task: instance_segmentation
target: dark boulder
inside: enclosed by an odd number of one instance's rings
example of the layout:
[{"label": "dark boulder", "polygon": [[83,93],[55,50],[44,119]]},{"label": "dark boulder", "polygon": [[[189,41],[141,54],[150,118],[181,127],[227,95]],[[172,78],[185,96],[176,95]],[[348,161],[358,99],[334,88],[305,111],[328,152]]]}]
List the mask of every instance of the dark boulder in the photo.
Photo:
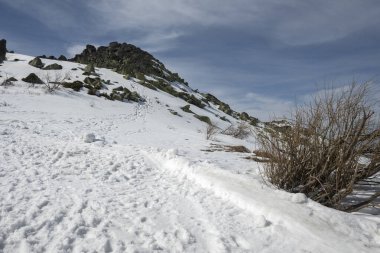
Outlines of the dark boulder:
[{"label": "dark boulder", "polygon": [[246,121],[250,119],[250,115],[249,117],[248,113],[244,112],[243,111],[240,115],[240,119],[244,121]]},{"label": "dark boulder", "polygon": [[17,79],[13,77],[11,77],[6,80],[6,81],[10,82],[14,82],[18,80]]},{"label": "dark boulder", "polygon": [[26,77],[21,80],[28,83],[37,84],[43,84],[43,81],[34,73],[29,74],[27,77]]},{"label": "dark boulder", "polygon": [[95,71],[95,69],[94,64],[91,63],[89,64],[84,68],[84,72],[90,73],[94,73]]},{"label": "dark boulder", "polygon": [[260,121],[256,118],[251,116],[247,113],[246,112],[242,112],[239,117],[241,120],[249,122],[249,124],[254,125],[252,126],[257,126],[257,125]]},{"label": "dark boulder", "polygon": [[44,66],[44,65],[39,57],[34,58],[33,60],[29,61],[29,63],[28,64],[34,67],[39,68],[43,68]]},{"label": "dark boulder", "polygon": [[64,55],[60,55],[58,58],[58,60],[63,61],[67,61],[67,59]]},{"label": "dark boulder", "polygon": [[1,40],[0,41],[0,63],[2,63],[6,58],[7,49],[6,48],[6,41],[7,40],[3,39]]},{"label": "dark boulder", "polygon": [[79,90],[83,87],[83,83],[80,81],[75,81],[71,83],[66,82],[62,84],[64,85],[63,86],[66,88],[70,88],[74,90],[75,91],[81,91]]},{"label": "dark boulder", "polygon": [[102,89],[103,86],[100,78],[93,78],[87,77],[84,79],[84,83],[88,85],[85,87],[90,88],[95,90],[99,90]]},{"label": "dark boulder", "polygon": [[9,86],[13,85],[13,82],[17,81],[17,79],[13,77],[11,77],[7,79],[0,83],[0,86]]},{"label": "dark boulder", "polygon": [[56,63],[52,63],[54,64],[51,64],[43,68],[45,70],[61,70],[63,67],[60,65]]}]

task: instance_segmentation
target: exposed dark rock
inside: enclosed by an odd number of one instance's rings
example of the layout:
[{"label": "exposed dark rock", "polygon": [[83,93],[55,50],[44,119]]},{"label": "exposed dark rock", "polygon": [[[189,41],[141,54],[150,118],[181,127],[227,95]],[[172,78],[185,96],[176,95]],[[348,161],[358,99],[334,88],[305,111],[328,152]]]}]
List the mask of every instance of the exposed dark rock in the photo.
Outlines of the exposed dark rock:
[{"label": "exposed dark rock", "polygon": [[203,122],[207,123],[209,125],[213,124],[212,123],[209,117],[201,115],[194,115],[194,117]]},{"label": "exposed dark rock", "polygon": [[43,68],[44,65],[39,57],[34,58],[33,60],[29,61],[29,65],[30,65],[37,68]]},{"label": "exposed dark rock", "polygon": [[88,64],[85,68],[84,71],[86,73],[92,74],[90,73],[95,73],[95,68],[93,63]]},{"label": "exposed dark rock", "polygon": [[11,82],[17,81],[17,79],[13,77],[8,78],[6,81]]},{"label": "exposed dark rock", "polygon": [[189,113],[193,113],[190,109],[190,105],[186,105],[180,108],[185,112]]},{"label": "exposed dark rock", "polygon": [[204,95],[207,100],[208,101],[214,103],[214,104],[219,106],[219,108],[218,109],[229,115],[232,115],[233,112],[229,105],[221,101],[217,98],[211,94],[207,93],[208,94],[204,94]]},{"label": "exposed dark rock", "polygon": [[56,63],[52,63],[54,64],[51,64],[43,68],[45,70],[61,70],[63,67],[60,65]]},{"label": "exposed dark rock", "polygon": [[84,79],[84,83],[88,85],[84,86],[90,89],[99,90],[103,87],[101,86],[103,86],[101,81],[100,78],[93,78],[87,77]]},{"label": "exposed dark rock", "polygon": [[70,88],[74,90],[75,91],[81,91],[79,90],[83,87],[83,83],[80,81],[75,81],[71,83],[65,82],[64,84],[63,82],[63,87],[68,88]]},{"label": "exposed dark rock", "polygon": [[6,58],[7,49],[6,48],[6,41],[7,40],[3,39],[1,40],[0,41],[0,63],[2,63]]},{"label": "exposed dark rock", "polygon": [[250,117],[246,112],[242,112],[240,115],[240,119],[245,121],[249,120]]},{"label": "exposed dark rock", "polygon": [[43,81],[34,73],[29,74],[27,77],[26,77],[21,80],[28,83],[37,84],[43,84]]},{"label": "exposed dark rock", "polygon": [[205,103],[204,105],[201,100],[197,99],[194,95],[183,92],[179,92],[178,94],[177,92],[177,97],[179,97],[186,101],[187,102],[196,106],[200,108],[204,108],[205,107]]},{"label": "exposed dark rock", "polygon": [[60,55],[58,58],[58,60],[63,61],[67,61],[67,59],[64,55]]},{"label": "exposed dark rock", "polygon": [[142,73],[146,75],[153,75],[164,79],[168,81],[176,81],[188,85],[183,79],[179,77],[177,73],[173,73],[167,69],[164,65],[150,54],[133,45],[125,43],[111,42],[108,47],[104,46],[97,48],[91,45],[87,45],[83,52],[81,54],[77,54],[72,60],[84,64],[93,64],[97,67],[107,68],[112,69],[120,74],[134,76],[139,73]]},{"label": "exposed dark rock", "polygon": [[2,82],[1,81],[0,86],[9,86],[13,85],[13,82],[17,81],[17,79],[13,77],[9,77],[11,78],[8,78]]},{"label": "exposed dark rock", "polygon": [[252,125],[255,126],[260,122],[257,118],[251,116],[247,113],[245,112],[241,112],[239,118],[242,120],[248,122]]},{"label": "exposed dark rock", "polygon": [[137,102],[143,102],[145,101],[138,93],[134,91],[132,92],[128,89],[125,87],[120,86],[118,87],[113,89],[112,92],[109,97],[107,97],[108,99],[113,100],[125,101],[125,100]]},{"label": "exposed dark rock", "polygon": [[49,56],[48,59],[56,60],[55,56]]}]

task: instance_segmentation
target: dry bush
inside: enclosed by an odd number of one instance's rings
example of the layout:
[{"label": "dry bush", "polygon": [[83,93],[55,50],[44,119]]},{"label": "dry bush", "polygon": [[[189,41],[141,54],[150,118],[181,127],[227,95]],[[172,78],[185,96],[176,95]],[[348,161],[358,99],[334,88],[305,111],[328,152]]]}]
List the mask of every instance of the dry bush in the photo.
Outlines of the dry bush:
[{"label": "dry bush", "polygon": [[336,91],[326,89],[323,93],[316,95],[310,103],[297,108],[294,113],[291,122],[292,127],[283,132],[268,131],[258,134],[259,149],[269,155],[269,162],[263,164],[265,178],[274,185],[290,192],[303,192],[310,198],[324,205],[342,209],[340,203],[343,198],[352,192],[353,185],[359,181],[369,177],[380,171],[380,126],[373,110],[373,104],[369,103],[370,86],[366,83],[360,84],[354,83],[347,88]]},{"label": "dry bush", "polygon": [[243,139],[248,137],[251,133],[251,129],[250,125],[245,122],[239,122],[237,126],[233,125],[232,124],[221,132],[223,134],[232,136],[236,138]]},{"label": "dry bush", "polygon": [[212,123],[210,124],[208,124],[206,130],[206,139],[209,140],[219,132],[219,128],[216,124]]},{"label": "dry bush", "polygon": [[71,73],[67,72],[64,74],[63,75],[61,71],[55,71],[53,76],[48,72],[47,71],[44,77],[44,81],[43,82],[47,90],[47,92],[52,93],[58,89],[60,88],[60,87],[65,81],[70,79],[70,74]]},{"label": "dry bush", "polygon": [[14,85],[13,81],[17,79],[12,78],[9,78],[8,74],[6,72],[5,74],[5,78],[0,82],[0,86],[6,87]]}]

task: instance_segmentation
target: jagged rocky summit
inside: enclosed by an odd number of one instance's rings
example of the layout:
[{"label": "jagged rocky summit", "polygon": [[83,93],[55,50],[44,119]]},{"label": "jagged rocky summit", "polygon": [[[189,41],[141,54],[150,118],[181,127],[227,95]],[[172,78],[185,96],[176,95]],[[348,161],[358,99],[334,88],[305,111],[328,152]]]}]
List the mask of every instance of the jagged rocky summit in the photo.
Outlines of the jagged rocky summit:
[{"label": "jagged rocky summit", "polygon": [[83,64],[93,64],[97,67],[108,68],[113,70],[121,74],[135,77],[142,73],[146,75],[154,76],[162,78],[170,82],[176,81],[183,84],[188,85],[177,73],[174,73],[167,69],[162,63],[147,52],[131,44],[114,42],[110,42],[108,46],[101,46],[97,48],[92,45],[87,45],[83,52],[77,55],[71,60]]}]

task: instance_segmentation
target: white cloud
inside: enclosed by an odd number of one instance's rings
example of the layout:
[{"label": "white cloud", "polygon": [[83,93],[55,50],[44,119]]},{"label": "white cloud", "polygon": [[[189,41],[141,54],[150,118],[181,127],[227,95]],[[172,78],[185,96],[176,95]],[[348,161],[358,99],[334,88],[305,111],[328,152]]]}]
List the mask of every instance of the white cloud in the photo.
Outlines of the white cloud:
[{"label": "white cloud", "polygon": [[170,32],[159,32],[161,33],[154,32],[137,39],[131,41],[131,43],[139,46],[145,48],[143,49],[151,53],[166,51],[174,47],[175,47],[175,40],[184,35],[184,33],[180,32],[172,31],[168,31]]},{"label": "white cloud", "polygon": [[86,45],[80,44],[75,44],[77,45],[73,45],[67,48],[66,50],[69,57],[73,57],[77,54],[81,53],[86,47]]},{"label": "white cloud", "polygon": [[[36,0],[32,1],[24,0],[0,0],[5,3],[39,20],[53,30],[63,32],[75,31],[91,36],[100,36],[113,32],[138,31],[141,39],[152,34],[160,34],[191,33],[191,28],[197,27],[226,26],[244,28],[249,32],[265,34],[282,42],[293,45],[302,45],[325,42],[342,38],[352,33],[368,27],[377,25],[380,12],[380,4],[373,0],[349,1],[333,1],[325,0],[317,1],[289,0],[285,1],[279,0],[164,0],[97,0],[87,1],[65,0]],[[170,39],[155,41],[156,46],[161,46]],[[173,36],[170,40],[174,41],[179,37]]]},{"label": "white cloud", "polygon": [[[86,45],[84,44],[74,44],[72,45],[68,47],[67,47],[66,51],[69,57],[73,57],[77,54],[83,53],[82,52],[86,47]],[[101,46],[97,44],[92,44],[93,46],[97,47]]]},{"label": "white cloud", "polygon": [[240,98],[230,99],[233,103],[237,110],[246,112],[252,116],[256,117],[264,121],[272,120],[276,118],[281,118],[290,116],[291,111],[295,106],[295,101],[293,101],[271,97],[270,97],[252,92],[249,92],[244,96]]},{"label": "white cloud", "polygon": [[91,1],[88,6],[101,15],[107,24],[112,24],[111,29],[136,28],[147,28],[164,29],[189,25],[202,25],[227,24],[231,22],[236,22],[239,18],[243,23],[245,15],[250,15],[249,9],[256,8],[256,4],[251,1],[245,0],[239,0],[235,2],[224,0],[210,0],[206,1],[196,0],[189,1],[181,0],[147,0],[143,1],[139,0],[116,0],[112,1],[106,0],[99,0],[97,1]]},{"label": "white cloud", "polygon": [[104,20],[104,25],[111,29],[142,29],[149,32],[180,28],[184,32],[188,26],[245,26],[249,32],[260,32],[276,38],[284,43],[295,45],[303,45],[315,43],[321,43],[342,38],[365,27],[377,24],[380,13],[380,5],[371,0],[353,1],[330,1],[326,0],[316,1],[292,0],[283,1],[277,0],[210,0],[206,1],[202,0],[118,0],[111,1],[107,0],[98,0],[89,2],[89,6]]}]

